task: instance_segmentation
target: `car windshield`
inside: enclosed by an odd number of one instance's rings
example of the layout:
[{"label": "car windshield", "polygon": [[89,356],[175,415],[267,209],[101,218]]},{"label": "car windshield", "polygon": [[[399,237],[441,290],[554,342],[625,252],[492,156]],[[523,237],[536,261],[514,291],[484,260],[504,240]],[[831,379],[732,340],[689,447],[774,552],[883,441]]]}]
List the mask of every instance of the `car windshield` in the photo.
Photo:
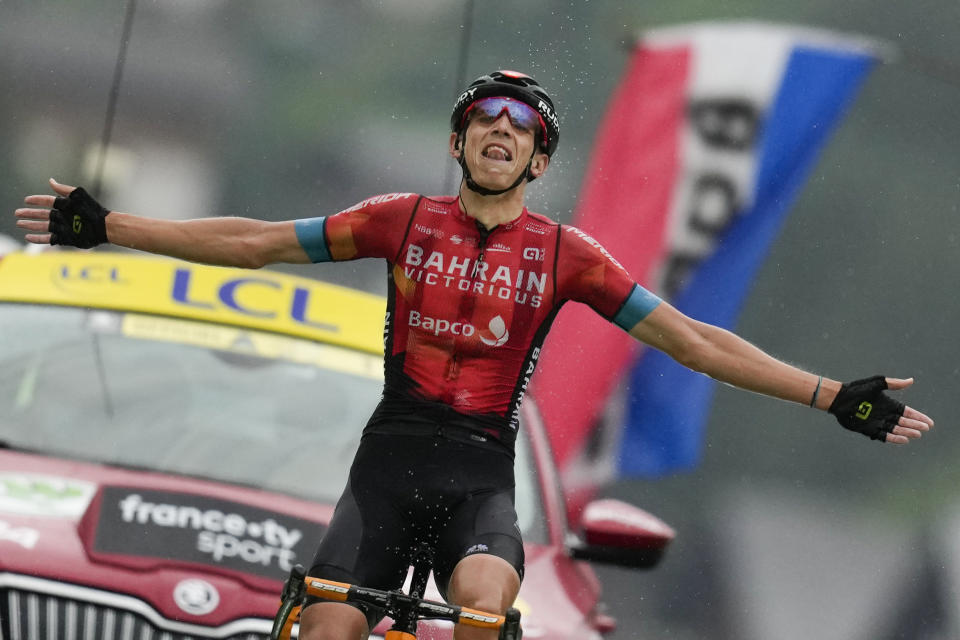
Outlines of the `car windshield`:
[{"label": "car windshield", "polygon": [[[328,503],[335,503],[344,484],[364,424],[380,398],[382,383],[382,357],[301,339],[219,325],[131,313],[63,307],[9,304],[0,306],[0,446],[73,459],[200,477],[271,490]],[[517,506],[522,529],[535,537],[540,517],[538,490],[525,440],[517,445]]]}]

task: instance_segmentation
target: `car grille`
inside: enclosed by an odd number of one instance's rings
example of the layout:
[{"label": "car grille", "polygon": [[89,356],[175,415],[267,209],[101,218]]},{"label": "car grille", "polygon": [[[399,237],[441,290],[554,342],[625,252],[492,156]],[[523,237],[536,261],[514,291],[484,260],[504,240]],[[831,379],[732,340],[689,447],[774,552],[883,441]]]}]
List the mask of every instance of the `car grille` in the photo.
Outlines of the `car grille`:
[{"label": "car grille", "polygon": [[28,589],[0,585],[0,640],[184,640],[214,638],[225,640],[265,640],[269,637],[270,621],[255,619],[237,621],[223,627],[215,628],[192,625],[164,619],[145,603],[131,597],[54,582],[26,578],[32,588]]}]

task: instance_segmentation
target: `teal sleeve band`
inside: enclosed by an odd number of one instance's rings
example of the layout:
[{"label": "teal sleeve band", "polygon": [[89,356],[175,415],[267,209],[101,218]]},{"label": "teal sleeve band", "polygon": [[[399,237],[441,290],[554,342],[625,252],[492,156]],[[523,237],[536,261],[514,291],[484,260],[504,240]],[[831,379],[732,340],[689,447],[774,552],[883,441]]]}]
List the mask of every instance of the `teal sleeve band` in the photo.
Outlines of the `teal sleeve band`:
[{"label": "teal sleeve band", "polygon": [[641,321],[662,302],[660,298],[639,285],[635,284],[629,296],[613,319],[613,322],[623,329],[628,331]]},{"label": "teal sleeve band", "polygon": [[314,218],[300,219],[295,221],[295,229],[298,241],[313,263],[332,261],[325,237],[325,217],[316,217]]}]

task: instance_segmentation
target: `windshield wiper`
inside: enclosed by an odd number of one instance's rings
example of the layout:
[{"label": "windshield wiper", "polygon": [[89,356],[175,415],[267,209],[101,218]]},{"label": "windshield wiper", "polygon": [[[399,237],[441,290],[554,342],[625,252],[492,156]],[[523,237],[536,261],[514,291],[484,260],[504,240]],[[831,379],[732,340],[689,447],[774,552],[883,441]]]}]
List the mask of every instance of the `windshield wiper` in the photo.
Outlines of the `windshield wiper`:
[{"label": "windshield wiper", "polygon": [[98,334],[94,333],[91,335],[93,342],[96,367],[100,384],[102,397],[105,411],[107,417],[112,419],[114,415],[113,403],[112,403],[106,378],[106,372],[103,363]]}]

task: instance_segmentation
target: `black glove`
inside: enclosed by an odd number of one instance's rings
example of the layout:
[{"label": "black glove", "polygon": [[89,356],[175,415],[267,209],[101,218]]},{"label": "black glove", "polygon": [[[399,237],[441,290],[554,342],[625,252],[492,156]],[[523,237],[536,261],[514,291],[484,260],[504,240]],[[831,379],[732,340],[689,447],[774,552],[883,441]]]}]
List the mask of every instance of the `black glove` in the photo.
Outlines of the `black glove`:
[{"label": "black glove", "polygon": [[105,218],[110,213],[81,187],[77,187],[66,197],[57,197],[50,213],[48,230],[51,234],[50,245],[67,245],[86,249],[108,242],[106,231]]},{"label": "black glove", "polygon": [[905,405],[891,398],[883,392],[887,387],[885,376],[875,376],[870,378],[844,383],[828,410],[844,428],[861,433],[875,440],[885,441],[887,433],[891,433],[905,409]]}]

